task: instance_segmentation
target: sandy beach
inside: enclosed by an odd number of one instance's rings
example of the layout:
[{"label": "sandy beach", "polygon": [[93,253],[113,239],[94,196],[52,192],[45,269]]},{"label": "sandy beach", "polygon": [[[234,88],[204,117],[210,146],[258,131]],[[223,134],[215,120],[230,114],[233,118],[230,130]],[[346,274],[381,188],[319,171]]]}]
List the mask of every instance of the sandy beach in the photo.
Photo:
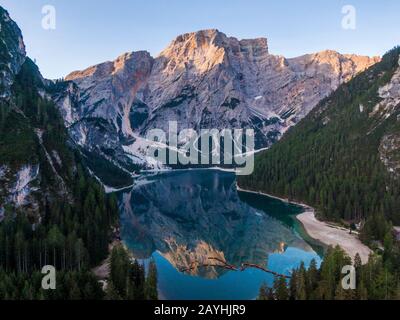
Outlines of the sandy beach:
[{"label": "sandy beach", "polygon": [[258,194],[277,199],[289,203],[295,204],[303,207],[306,211],[296,216],[297,218],[302,224],[305,230],[310,237],[326,245],[334,246],[338,245],[354,260],[355,255],[359,252],[363,264],[367,263],[369,254],[373,251],[361,242],[356,234],[350,234],[348,230],[316,219],[315,212],[313,208],[302,203],[291,202],[286,199],[281,198],[260,192],[245,190],[237,186],[237,191]]},{"label": "sandy beach", "polygon": [[303,225],[307,233],[310,237],[319,241],[327,245],[335,246],[338,245],[353,259],[358,252],[364,265],[366,262],[367,264],[369,255],[372,251],[358,239],[357,234],[350,234],[349,230],[328,224],[328,223],[317,220],[313,211],[307,211],[298,215],[297,218]]}]

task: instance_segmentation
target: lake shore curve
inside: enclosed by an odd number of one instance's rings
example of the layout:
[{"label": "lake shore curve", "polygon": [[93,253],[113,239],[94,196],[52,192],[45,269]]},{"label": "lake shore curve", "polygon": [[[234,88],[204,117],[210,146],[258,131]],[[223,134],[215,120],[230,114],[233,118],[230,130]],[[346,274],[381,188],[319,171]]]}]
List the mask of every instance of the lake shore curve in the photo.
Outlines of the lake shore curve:
[{"label": "lake shore curve", "polygon": [[315,209],[303,203],[296,202],[286,199],[260,192],[243,189],[237,185],[237,190],[241,192],[257,194],[280,200],[287,203],[298,205],[304,208],[304,212],[296,216],[297,220],[299,220],[303,226],[307,234],[312,238],[328,246],[335,246],[339,245],[352,259],[354,262],[354,258],[357,252],[360,256],[363,264],[367,263],[369,256],[372,251],[369,247],[363,244],[355,233],[350,234],[349,230],[317,219],[315,215]]}]

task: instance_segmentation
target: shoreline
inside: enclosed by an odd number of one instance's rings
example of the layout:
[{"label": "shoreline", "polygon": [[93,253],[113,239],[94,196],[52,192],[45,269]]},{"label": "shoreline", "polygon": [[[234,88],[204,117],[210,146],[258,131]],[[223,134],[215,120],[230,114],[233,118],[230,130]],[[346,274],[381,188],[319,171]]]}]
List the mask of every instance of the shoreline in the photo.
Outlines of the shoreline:
[{"label": "shoreline", "polygon": [[265,193],[259,191],[259,192],[251,190],[243,189],[236,183],[237,192],[238,191],[246,193],[250,193],[264,196],[278,200],[279,200],[286,203],[296,205],[301,207],[307,210],[313,211],[314,213],[315,209],[314,208],[306,204],[300,202],[292,201],[286,198],[283,198],[269,194]]},{"label": "shoreline", "polygon": [[[238,192],[250,193],[267,197],[281,201],[289,204],[296,205],[303,208],[305,212],[296,215],[296,219],[300,222],[306,233],[310,238],[315,240],[326,246],[334,246],[338,245],[354,260],[356,253],[359,253],[363,264],[367,263],[369,256],[373,251],[368,247],[362,243],[358,237],[356,232],[350,234],[348,229],[339,226],[329,222],[318,220],[315,215],[315,209],[312,207],[304,203],[294,201],[258,191],[248,190],[242,188],[236,183],[236,187]],[[211,168],[181,169],[158,171],[160,170],[143,172],[146,174],[151,173],[156,174],[177,171],[206,170],[213,170],[226,172],[230,171],[222,168],[215,167]],[[121,190],[131,188],[135,186],[135,184],[131,185],[120,189]]]},{"label": "shoreline", "polygon": [[256,194],[268,197],[282,201],[286,203],[301,206],[305,211],[297,215],[296,218],[302,225],[305,231],[309,237],[322,243],[327,246],[334,246],[338,245],[351,257],[353,261],[356,254],[359,253],[363,264],[368,263],[369,254],[373,252],[371,249],[362,243],[355,233],[351,234],[350,235],[349,230],[334,225],[327,222],[317,220],[314,208],[302,203],[297,202],[260,192],[243,189],[236,184],[238,192],[242,192]]}]

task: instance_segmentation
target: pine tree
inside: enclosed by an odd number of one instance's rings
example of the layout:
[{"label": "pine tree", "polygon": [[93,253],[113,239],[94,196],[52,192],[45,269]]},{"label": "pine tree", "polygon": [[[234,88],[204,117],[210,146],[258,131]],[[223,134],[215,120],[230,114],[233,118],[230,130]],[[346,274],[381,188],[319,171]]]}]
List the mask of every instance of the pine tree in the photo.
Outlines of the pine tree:
[{"label": "pine tree", "polygon": [[122,298],[119,294],[117,289],[114,286],[112,281],[109,281],[107,285],[105,297],[105,300],[122,300]]},{"label": "pine tree", "polygon": [[286,279],[283,277],[276,277],[274,281],[274,290],[275,296],[277,300],[288,300],[289,298],[289,291],[288,291]]},{"label": "pine tree", "polygon": [[259,294],[258,295],[257,300],[269,300],[268,297],[268,285],[267,287],[266,283],[263,283],[260,288],[259,290]]},{"label": "pine tree", "polygon": [[128,270],[129,270],[130,263],[129,259],[128,254],[125,249],[121,246],[115,246],[112,250],[111,254],[110,263],[110,279],[118,293],[121,297],[125,297],[127,293]]},{"label": "pine tree", "polygon": [[71,281],[69,289],[69,300],[80,300],[82,298],[80,290],[76,282],[75,281]]},{"label": "pine tree", "polygon": [[297,283],[296,294],[297,292],[296,300],[306,300],[307,298],[307,286],[306,271],[304,265],[304,263],[302,262],[299,269],[297,273]]},{"label": "pine tree", "polygon": [[155,262],[151,259],[149,266],[148,276],[147,276],[145,284],[146,296],[147,300],[158,300],[157,279],[157,271]]},{"label": "pine tree", "polygon": [[134,300],[145,300],[145,273],[144,266],[139,264],[137,260],[134,260],[133,264],[131,266],[129,276],[130,282],[131,280],[134,285]]},{"label": "pine tree", "polygon": [[311,299],[313,295],[314,291],[318,284],[319,279],[319,275],[317,265],[315,259],[312,259],[308,270],[306,274],[306,290],[308,298]]}]

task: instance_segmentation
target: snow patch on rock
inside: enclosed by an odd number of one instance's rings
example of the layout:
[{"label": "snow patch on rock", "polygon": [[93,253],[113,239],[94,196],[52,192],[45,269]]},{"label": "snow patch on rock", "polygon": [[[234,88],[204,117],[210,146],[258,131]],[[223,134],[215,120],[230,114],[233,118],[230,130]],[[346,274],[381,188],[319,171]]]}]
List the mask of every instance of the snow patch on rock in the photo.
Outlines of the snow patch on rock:
[{"label": "snow patch on rock", "polygon": [[150,156],[149,155],[149,149],[157,143],[135,135],[135,141],[131,144],[123,147],[123,149],[128,156],[129,156],[133,163],[143,165],[150,169],[164,169],[165,167],[163,164]]}]

